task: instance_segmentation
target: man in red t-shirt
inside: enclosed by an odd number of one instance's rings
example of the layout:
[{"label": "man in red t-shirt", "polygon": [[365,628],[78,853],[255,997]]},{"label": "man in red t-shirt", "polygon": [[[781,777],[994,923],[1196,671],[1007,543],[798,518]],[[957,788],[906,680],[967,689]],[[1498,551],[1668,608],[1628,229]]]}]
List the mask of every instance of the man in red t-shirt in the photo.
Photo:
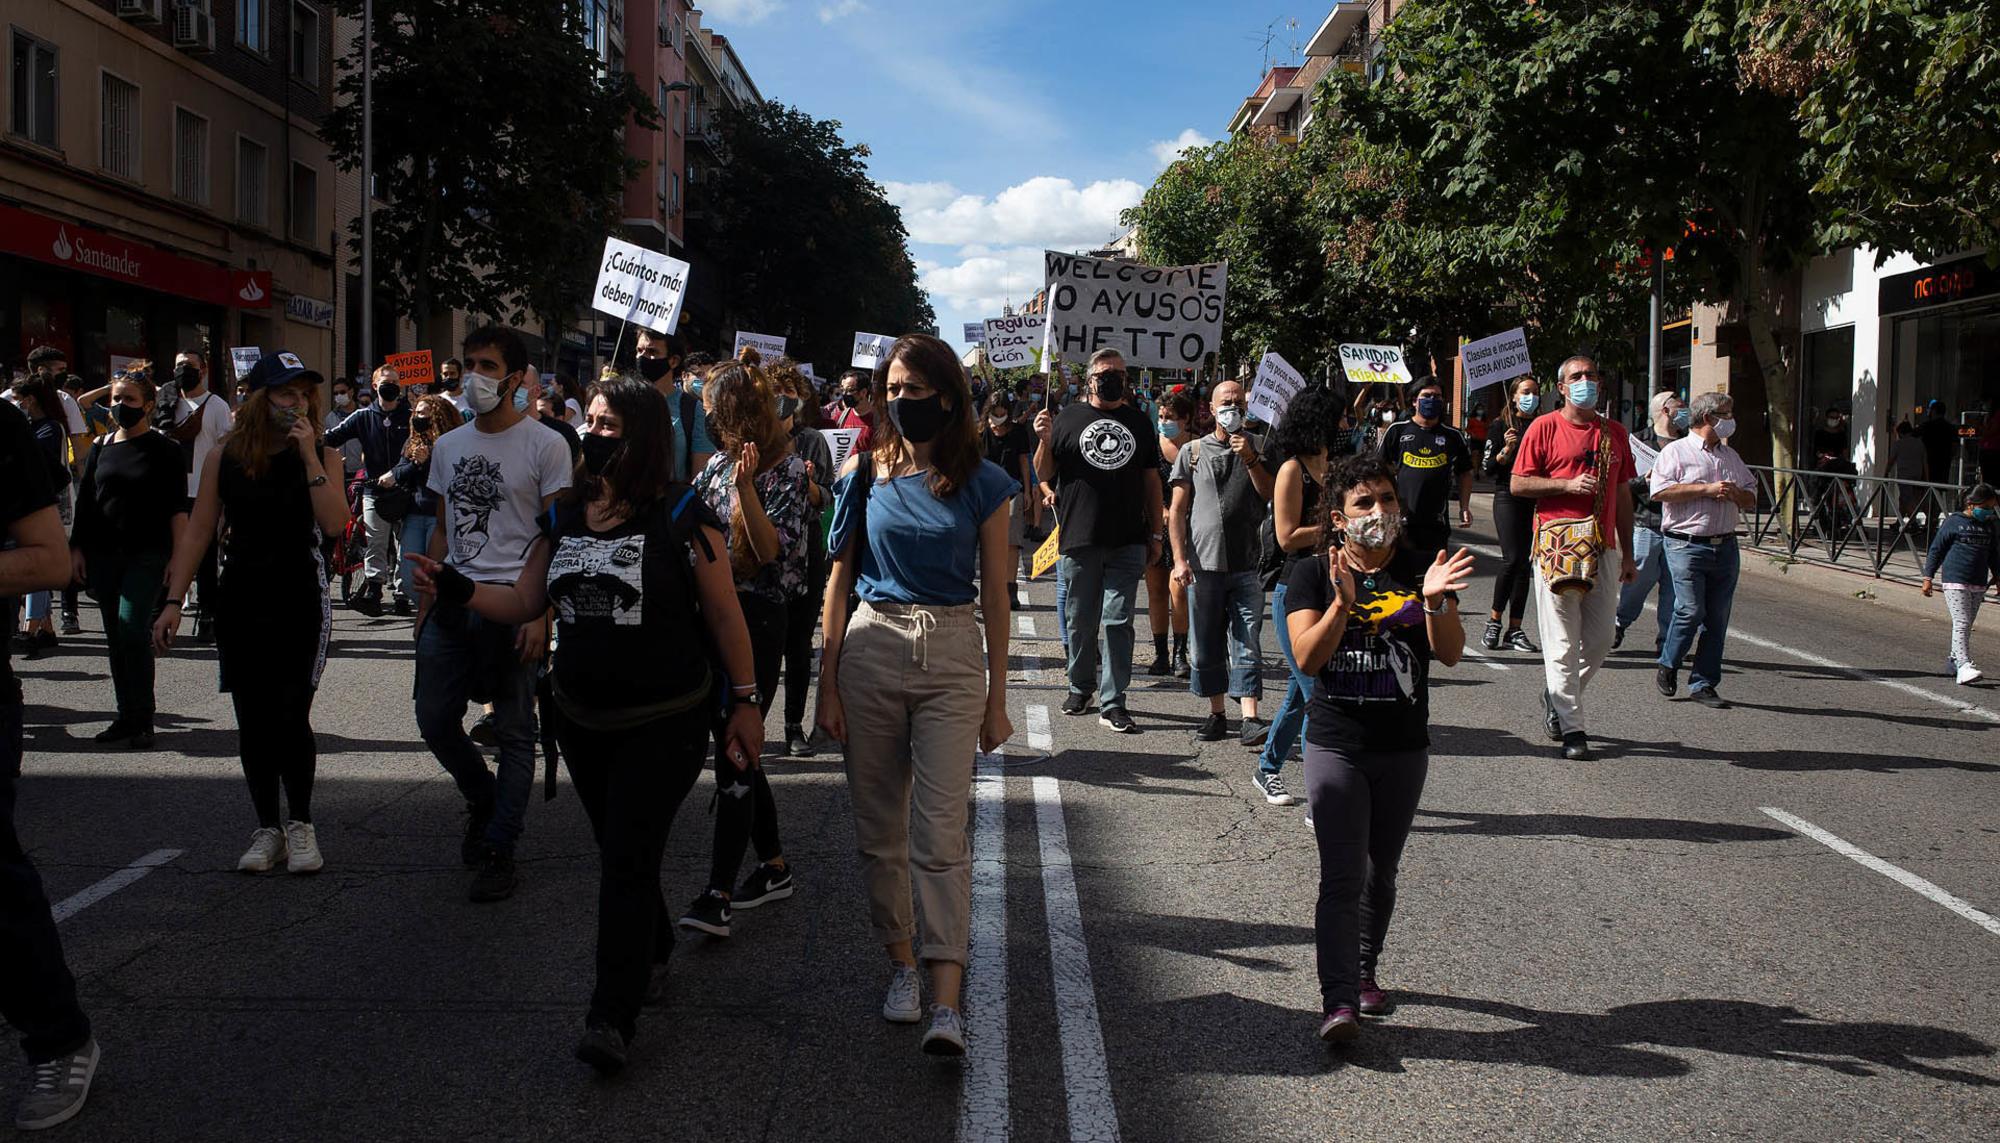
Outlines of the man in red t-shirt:
[{"label": "man in red t-shirt", "polygon": [[[1591,758],[1582,712],[1583,691],[1608,654],[1613,640],[1620,585],[1636,576],[1632,547],[1634,506],[1628,482],[1637,476],[1626,428],[1598,414],[1599,378],[1595,360],[1578,354],[1559,366],[1557,390],[1567,399],[1556,415],[1537,418],[1522,436],[1510,480],[1513,495],[1535,499],[1537,530],[1548,519],[1586,516],[1599,507],[1599,532],[1606,540],[1595,583],[1587,591],[1552,592],[1536,565],[1534,580],[1545,664],[1545,729],[1551,738],[1562,741],[1562,756],[1576,761]],[[1600,464],[1600,452],[1607,433],[1611,442],[1609,464]]]}]

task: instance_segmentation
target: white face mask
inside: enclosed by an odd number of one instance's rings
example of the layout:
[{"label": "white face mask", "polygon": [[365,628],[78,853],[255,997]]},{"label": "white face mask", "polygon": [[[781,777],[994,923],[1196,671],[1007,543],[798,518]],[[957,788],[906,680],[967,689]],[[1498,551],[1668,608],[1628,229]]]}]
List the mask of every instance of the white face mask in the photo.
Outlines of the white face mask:
[{"label": "white face mask", "polygon": [[476,415],[484,415],[494,410],[500,403],[500,381],[476,372],[468,372],[463,375],[464,396]]},{"label": "white face mask", "polygon": [[1215,413],[1216,424],[1227,434],[1236,434],[1242,430],[1245,417],[1244,410],[1232,406],[1227,406]]},{"label": "white face mask", "polygon": [[1737,421],[1733,418],[1722,418],[1713,423],[1713,431],[1718,438],[1728,438],[1733,436],[1737,429]]},{"label": "white face mask", "polygon": [[349,394],[343,392],[334,394],[333,399],[334,405],[338,408],[344,409],[349,407],[353,401]]},{"label": "white face mask", "polygon": [[1381,423],[1386,425],[1393,424],[1395,419],[1395,415],[1393,411],[1386,410],[1381,413],[1380,417]]}]

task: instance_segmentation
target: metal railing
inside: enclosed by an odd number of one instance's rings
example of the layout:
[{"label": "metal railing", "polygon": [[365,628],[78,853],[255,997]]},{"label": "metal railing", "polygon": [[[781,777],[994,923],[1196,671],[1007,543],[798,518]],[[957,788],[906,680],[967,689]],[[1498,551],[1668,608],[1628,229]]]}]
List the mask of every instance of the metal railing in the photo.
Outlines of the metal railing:
[{"label": "metal railing", "polygon": [[[1746,540],[1752,547],[1781,550],[1788,556],[1854,568],[1865,566],[1875,577],[1912,578],[1919,576],[1931,542],[1944,517],[1962,510],[1964,487],[1813,470],[1750,466],[1757,483],[1758,504],[1745,514]],[[1905,555],[1911,563],[1907,570],[1890,566]]]}]

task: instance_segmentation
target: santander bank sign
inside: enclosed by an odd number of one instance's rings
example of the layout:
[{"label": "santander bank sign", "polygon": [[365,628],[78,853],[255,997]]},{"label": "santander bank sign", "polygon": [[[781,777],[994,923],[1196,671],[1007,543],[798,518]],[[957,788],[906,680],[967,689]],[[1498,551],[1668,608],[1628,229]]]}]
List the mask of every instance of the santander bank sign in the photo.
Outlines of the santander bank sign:
[{"label": "santander bank sign", "polygon": [[270,307],[271,279],[269,271],[239,270],[198,261],[0,203],[0,251],[145,288],[226,308],[260,309]]}]

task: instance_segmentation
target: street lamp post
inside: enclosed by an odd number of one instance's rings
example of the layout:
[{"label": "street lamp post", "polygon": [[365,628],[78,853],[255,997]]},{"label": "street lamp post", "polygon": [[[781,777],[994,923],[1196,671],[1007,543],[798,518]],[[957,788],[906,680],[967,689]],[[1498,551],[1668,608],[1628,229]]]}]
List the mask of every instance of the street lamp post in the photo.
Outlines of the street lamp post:
[{"label": "street lamp post", "polygon": [[361,359],[359,376],[371,372],[373,361],[372,245],[372,0],[364,0],[362,12],[363,62],[362,113],[362,150],[361,173],[363,188],[361,211]]}]

